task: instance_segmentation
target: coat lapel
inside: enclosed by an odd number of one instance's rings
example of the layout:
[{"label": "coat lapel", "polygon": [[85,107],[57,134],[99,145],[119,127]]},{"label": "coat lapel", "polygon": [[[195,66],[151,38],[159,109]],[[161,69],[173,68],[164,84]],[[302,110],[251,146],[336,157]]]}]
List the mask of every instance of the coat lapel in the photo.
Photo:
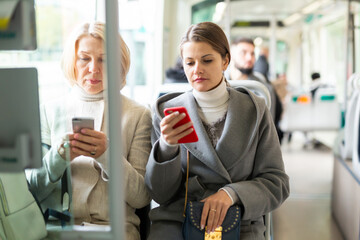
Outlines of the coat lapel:
[{"label": "coat lapel", "polygon": [[231,178],[229,174],[222,163],[211,143],[206,131],[198,114],[197,109],[197,104],[191,92],[185,92],[185,99],[183,99],[182,103],[187,110],[193,123],[195,129],[198,136],[199,140],[198,142],[184,144],[187,149],[198,159],[214,171],[223,177],[229,182],[231,182]]},{"label": "coat lapel", "polygon": [[237,162],[236,159],[242,159],[247,152],[252,143],[255,136],[258,123],[257,117],[259,114],[259,109],[254,107],[254,103],[247,93],[237,95],[236,90],[230,89],[230,96],[227,115],[222,135],[216,147],[216,151],[219,157],[222,161],[227,170],[231,169]]}]

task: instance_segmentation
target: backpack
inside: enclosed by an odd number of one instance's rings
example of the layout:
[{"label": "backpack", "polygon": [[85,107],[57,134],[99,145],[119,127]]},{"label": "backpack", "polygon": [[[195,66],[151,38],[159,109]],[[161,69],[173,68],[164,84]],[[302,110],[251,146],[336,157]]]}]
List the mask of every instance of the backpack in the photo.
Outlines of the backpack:
[{"label": "backpack", "polygon": [[0,173],[0,239],[5,240],[36,240],[44,238],[47,236],[47,232],[44,217],[38,205],[30,191],[29,191],[27,182],[24,171],[17,173]]}]

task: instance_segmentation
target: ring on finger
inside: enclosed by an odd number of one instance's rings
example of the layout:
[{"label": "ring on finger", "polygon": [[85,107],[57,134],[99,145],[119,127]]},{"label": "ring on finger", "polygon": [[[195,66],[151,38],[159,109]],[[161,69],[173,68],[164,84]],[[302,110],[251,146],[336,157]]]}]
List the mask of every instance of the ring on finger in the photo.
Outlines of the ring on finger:
[{"label": "ring on finger", "polygon": [[218,210],[214,209],[210,209],[210,211],[216,212]]},{"label": "ring on finger", "polygon": [[90,152],[90,154],[94,156],[95,154],[96,156],[96,150],[97,152],[96,146],[94,150],[95,151]]}]

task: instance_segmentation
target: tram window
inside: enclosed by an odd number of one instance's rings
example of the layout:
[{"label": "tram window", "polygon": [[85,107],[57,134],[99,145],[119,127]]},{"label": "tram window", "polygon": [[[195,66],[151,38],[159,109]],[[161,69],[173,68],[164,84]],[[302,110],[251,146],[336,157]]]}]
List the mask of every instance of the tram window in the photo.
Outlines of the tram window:
[{"label": "tram window", "polygon": [[145,51],[146,47],[146,42],[142,40],[144,39],[145,33],[133,30],[122,30],[121,33],[125,41],[128,45],[130,50],[131,58],[131,64],[129,72],[127,78],[127,84],[131,86],[131,85],[136,86],[142,86],[146,85],[147,81],[146,72]]},{"label": "tram window", "polygon": [[38,71],[39,77],[40,103],[58,96],[68,91],[68,86],[64,84],[63,75],[60,68],[60,59],[64,43],[73,27],[82,21],[91,20],[95,18],[95,8],[96,0],[78,0],[74,1],[68,0],[35,0],[37,38],[37,49],[33,51],[0,52],[0,67],[36,67]]},{"label": "tram window", "polygon": [[[127,85],[120,91],[125,95],[143,104],[151,104],[154,100],[157,87],[162,83],[164,72],[162,68],[163,62],[163,57],[161,53],[163,52],[163,39],[162,32],[164,22],[162,18],[160,18],[163,14],[160,2],[154,5],[153,1],[130,1],[120,0],[119,5],[120,31],[130,50],[131,56],[131,64],[129,73],[127,77]],[[134,14],[135,11],[142,14]],[[171,1],[172,3],[176,1]]]},{"label": "tram window", "polygon": [[[35,4],[37,15],[37,33],[38,49],[30,52],[21,51],[13,52],[0,52],[0,67],[36,67],[38,71],[40,103],[46,103],[69,93],[71,89],[65,78],[60,66],[60,60],[64,49],[65,43],[76,26],[84,22],[90,22],[96,19],[104,22],[105,18],[104,14],[99,7],[101,1],[95,0],[78,0],[74,1],[66,0],[37,0]],[[162,26],[154,23],[153,17],[161,15],[157,12],[159,7],[147,1],[121,1],[123,5],[118,9],[122,12],[127,12],[127,14],[120,14],[120,18],[125,16],[128,18],[120,19],[120,31],[125,41],[129,46],[131,54],[132,76],[126,80],[129,82],[127,87],[137,94],[129,96],[139,102],[149,104],[154,91],[149,91],[149,86],[153,85],[154,79],[161,79],[156,77],[153,70],[158,66],[161,59],[160,54],[156,54],[158,50],[154,48],[154,42],[158,42],[158,45],[162,44],[161,41],[155,41],[157,30],[151,26]],[[73,221],[66,225],[75,230],[82,230],[85,232],[79,233],[73,233],[81,236],[86,236],[88,228],[78,228],[78,222]],[[52,145],[55,141],[54,135],[42,123],[41,127],[44,132],[49,131],[47,139]],[[74,188],[74,178],[68,174],[69,177],[62,178],[60,182],[72,182]],[[133,14],[135,10],[138,12],[140,8],[145,13],[140,20],[137,14]],[[108,232],[110,227],[108,226],[103,228],[90,229],[99,231]],[[48,224],[48,229],[59,229],[59,225],[55,224]],[[105,169],[108,155],[105,155],[105,159],[101,164]],[[107,234],[99,236],[94,238],[99,239],[106,238]],[[112,207],[109,211],[119,208],[120,204]],[[44,144],[44,148],[51,149],[50,144]],[[68,155],[64,157],[68,159],[72,157]],[[67,188],[71,193],[71,185]],[[68,203],[65,196],[64,203]],[[66,231],[60,234],[69,234]],[[73,205],[75,201],[73,197],[74,201],[69,204]],[[43,137],[42,142],[45,142],[45,138]],[[99,167],[103,170],[100,166],[96,165],[95,168]],[[95,129],[97,124],[95,118]],[[136,21],[139,24],[133,25]],[[63,114],[68,115],[69,111]],[[44,152],[49,150],[42,149]],[[103,198],[107,197],[104,193]],[[56,237],[53,235],[48,238]],[[62,103],[66,104],[64,100]]]},{"label": "tram window", "polygon": [[322,77],[328,84],[337,86],[337,92],[339,97],[339,101],[343,101],[344,97],[344,73],[346,72],[344,63],[346,56],[344,49],[345,43],[345,38],[342,36],[346,36],[346,24],[345,20],[340,20],[335,23],[329,25],[325,29],[326,33],[326,37],[325,41],[327,41],[326,48],[325,52],[327,53],[327,58],[323,59],[323,60],[327,67],[326,75]]},{"label": "tram window", "polygon": [[192,7],[192,24],[193,24],[205,21],[213,21],[216,19],[212,19],[216,16],[215,15],[217,3],[221,2],[223,1],[217,0],[207,0],[209,1],[204,1],[197,4],[194,4]]},{"label": "tram window", "polygon": [[[96,0],[75,0],[77,1],[66,0],[56,1],[42,0],[35,1],[36,17],[37,39],[37,49],[34,51],[20,51],[0,52],[0,67],[14,68],[21,67],[37,67],[39,87],[40,103],[46,103],[61,96],[64,96],[69,93],[69,85],[60,67],[60,61],[65,43],[75,26],[85,21],[91,21],[95,19],[96,13]],[[39,180],[37,188],[32,189],[34,193],[41,203],[44,211],[48,208],[46,205],[51,202],[51,197],[42,196],[42,193],[48,191],[48,187],[49,183],[43,183],[41,176],[44,171],[41,169],[26,170],[27,178],[30,183]],[[53,128],[41,122],[43,152],[43,156],[52,146],[56,150],[57,144],[52,132],[46,135],[44,133]],[[63,194],[64,198],[63,207],[67,209],[75,203],[69,201],[69,194],[71,195],[71,185],[67,185],[72,179],[69,171],[67,171],[68,175],[64,174],[60,181],[66,190]],[[49,231],[49,239],[58,234],[51,231],[61,229],[57,221],[50,221],[46,224]],[[67,230],[72,228],[74,222],[72,218],[67,224]],[[54,165],[51,171],[58,169],[59,165]],[[59,211],[52,204],[51,208]],[[109,230],[106,227],[98,230]],[[63,112],[66,116],[70,112]],[[55,111],[49,107],[50,112]],[[67,127],[65,120],[63,125]],[[65,160],[70,156],[64,156]],[[42,119],[45,114],[41,114]]]}]

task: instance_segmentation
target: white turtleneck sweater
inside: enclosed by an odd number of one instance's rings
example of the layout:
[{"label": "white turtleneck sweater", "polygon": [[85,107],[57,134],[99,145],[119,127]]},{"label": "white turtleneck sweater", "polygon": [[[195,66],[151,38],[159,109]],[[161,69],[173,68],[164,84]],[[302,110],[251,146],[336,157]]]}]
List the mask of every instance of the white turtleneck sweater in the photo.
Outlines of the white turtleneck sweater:
[{"label": "white turtleneck sweater", "polygon": [[71,105],[67,107],[67,114],[73,117],[90,117],[94,118],[94,129],[98,131],[105,129],[103,125],[104,121],[104,102],[103,91],[97,94],[89,94],[76,84],[71,88],[71,96],[73,99],[67,104]]},{"label": "white turtleneck sweater", "polygon": [[227,91],[225,79],[223,78],[219,86],[216,87],[216,88],[206,92],[200,92],[194,89],[193,90],[193,94],[197,102],[198,106],[198,112],[203,122],[209,125],[213,125],[224,118],[227,112],[228,105],[229,95],[228,91]]},{"label": "white turtleneck sweater", "polygon": [[227,110],[228,106],[229,94],[226,88],[226,83],[223,77],[220,85],[216,87],[216,88],[206,92],[200,92],[194,89],[193,94],[197,102],[198,106],[198,111],[199,115],[203,122],[203,124],[212,143],[213,147],[215,147],[222,134],[224,126]]}]

